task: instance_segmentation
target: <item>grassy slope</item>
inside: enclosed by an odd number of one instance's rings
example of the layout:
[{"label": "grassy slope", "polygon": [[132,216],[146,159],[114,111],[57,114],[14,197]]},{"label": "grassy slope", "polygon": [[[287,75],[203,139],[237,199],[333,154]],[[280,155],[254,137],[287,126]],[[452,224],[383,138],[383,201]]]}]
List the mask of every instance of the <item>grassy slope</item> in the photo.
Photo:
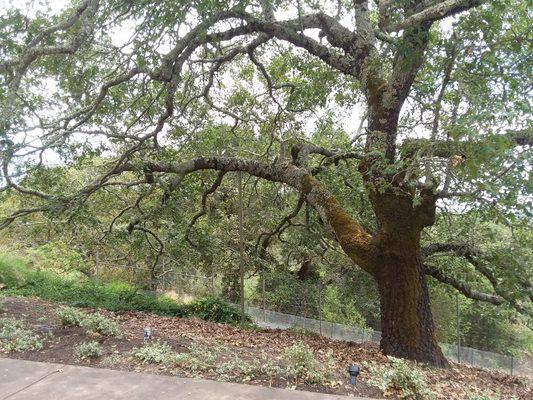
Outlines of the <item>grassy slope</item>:
[{"label": "grassy slope", "polygon": [[[228,303],[215,298],[206,298],[198,299],[188,304],[181,304],[168,297],[162,296],[157,297],[143,293],[131,285],[119,282],[107,283],[98,282],[77,271],[73,271],[60,274],[51,270],[34,268],[27,263],[21,258],[0,253],[0,285],[4,285],[0,295],[33,296],[72,306],[98,308],[114,311],[141,311],[172,316],[195,316],[201,319],[226,323],[235,323],[240,322],[240,312]],[[246,316],[246,323],[252,323],[251,319]]]},{"label": "grassy slope", "polygon": [[167,297],[156,297],[144,294],[132,286],[122,283],[99,283],[76,271],[62,274],[40,269],[32,268],[23,259],[10,255],[0,254],[0,284],[5,285],[1,293],[8,295],[34,296],[53,301],[80,307],[87,307],[102,308],[112,310],[131,310],[146,311],[164,315],[183,316],[187,314],[186,307]]}]

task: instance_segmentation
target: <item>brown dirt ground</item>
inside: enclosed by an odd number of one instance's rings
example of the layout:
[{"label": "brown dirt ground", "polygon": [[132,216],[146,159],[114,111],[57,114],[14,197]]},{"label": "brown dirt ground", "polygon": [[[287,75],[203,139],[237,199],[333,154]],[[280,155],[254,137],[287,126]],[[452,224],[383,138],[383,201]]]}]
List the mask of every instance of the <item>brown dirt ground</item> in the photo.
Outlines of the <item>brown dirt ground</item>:
[{"label": "brown dirt ground", "polygon": [[[122,338],[98,336],[93,338],[101,343],[103,355],[97,359],[80,361],[74,355],[74,345],[89,339],[80,327],[62,327],[54,312],[60,305],[35,298],[7,297],[3,301],[0,317],[11,316],[24,320],[28,326],[44,335],[48,333],[43,350],[15,353],[9,353],[9,357],[30,360],[108,368],[157,374],[203,377],[209,379],[223,379],[211,369],[204,371],[177,370],[173,367],[163,365],[143,364],[132,355],[132,348],[142,346],[143,327],[152,326],[154,338],[166,342],[177,352],[187,352],[192,343],[210,349],[217,349],[217,364],[236,355],[243,360],[257,359],[263,352],[272,360],[279,360],[282,349],[300,341],[304,342],[314,350],[316,358],[325,363],[327,351],[332,350],[335,358],[335,378],[330,385],[313,385],[299,384],[296,388],[300,390],[378,398],[385,398],[380,389],[367,383],[371,377],[370,366],[383,365],[388,361],[375,344],[367,343],[360,344],[333,340],[318,336],[309,336],[281,330],[251,330],[189,318],[166,317],[140,312],[116,312],[100,311],[121,325]],[[526,379],[498,372],[484,370],[452,363],[452,367],[446,371],[417,365],[425,374],[428,385],[436,394],[438,399],[468,399],[469,394],[499,394],[501,399],[532,399],[531,382]],[[256,385],[286,387],[291,384],[281,376],[272,380],[266,376],[256,376],[245,383]],[[349,384],[345,366],[353,363],[363,365],[362,372],[355,387]],[[388,394],[392,398],[396,398],[393,393]]]}]

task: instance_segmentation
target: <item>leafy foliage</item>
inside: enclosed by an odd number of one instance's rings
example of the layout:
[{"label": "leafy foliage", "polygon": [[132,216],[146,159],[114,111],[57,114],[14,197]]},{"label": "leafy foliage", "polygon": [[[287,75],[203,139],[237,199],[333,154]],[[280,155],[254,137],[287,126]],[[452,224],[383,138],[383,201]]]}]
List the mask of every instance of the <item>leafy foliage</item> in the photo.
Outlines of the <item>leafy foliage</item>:
[{"label": "leafy foliage", "polygon": [[[197,299],[187,305],[187,308],[190,314],[195,316],[204,320],[223,323],[236,324],[241,322],[241,313],[237,308],[225,301],[219,298],[213,297],[206,297],[204,298]],[[252,321],[249,316],[245,315],[244,322],[251,323]]]},{"label": "leafy foliage", "polygon": [[89,267],[88,263],[84,261],[81,253],[71,248],[66,242],[60,241],[52,241],[36,248],[29,253],[37,259],[35,263],[46,268],[54,269],[60,271],[78,271],[86,273]]},{"label": "leafy foliage", "polygon": [[22,352],[30,350],[38,350],[44,347],[44,343],[42,338],[29,329],[25,328],[25,324],[21,320],[11,317],[0,318],[0,350],[7,352]]},{"label": "leafy foliage", "polygon": [[108,336],[120,336],[120,331],[119,327],[115,322],[99,313],[94,313],[88,314],[72,307],[61,307],[56,311],[56,315],[64,326],[79,326],[85,329],[86,333],[96,333]]},{"label": "leafy foliage", "polygon": [[381,377],[371,382],[380,388],[386,396],[393,394],[399,398],[403,399],[422,400],[427,400],[435,397],[428,388],[423,376],[421,372],[412,366],[409,366],[404,360],[389,356],[389,365],[383,370],[372,368],[371,373],[375,376]]},{"label": "leafy foliage", "polygon": [[88,342],[83,342],[74,347],[74,352],[75,356],[80,359],[88,359],[97,358],[102,355],[102,351],[101,347],[99,343],[95,341],[90,341]]},{"label": "leafy foliage", "polygon": [[118,324],[102,315],[98,313],[93,313],[85,316],[80,322],[80,326],[85,329],[87,333],[96,333],[101,334],[107,336],[120,336],[120,329]]},{"label": "leafy foliage", "polygon": [[311,348],[303,342],[298,342],[288,347],[283,350],[282,355],[286,363],[285,372],[288,379],[294,381],[296,384],[301,381],[310,384],[321,383],[327,380],[329,376],[330,365],[323,366],[317,360]]},{"label": "leafy foliage", "polygon": [[134,356],[141,360],[143,363],[156,364],[169,362],[173,359],[174,355],[172,349],[168,344],[164,342],[155,341],[153,342],[147,342],[140,348],[134,348],[133,351]]},{"label": "leafy foliage", "polygon": [[55,314],[60,320],[62,325],[67,326],[80,326],[81,323],[86,316],[86,314],[75,308],[71,307],[62,307],[57,309]]},{"label": "leafy foliage", "polygon": [[104,308],[110,310],[130,310],[149,311],[166,315],[184,316],[187,312],[185,307],[166,297],[156,297],[140,293],[137,289],[130,285],[122,283],[101,283],[88,278],[79,279],[79,277],[59,275],[51,271],[39,270],[30,267],[18,258],[14,264],[11,259],[2,258],[0,262],[0,282],[6,284],[6,293],[11,294],[29,296],[36,296],[46,299],[80,307]]}]

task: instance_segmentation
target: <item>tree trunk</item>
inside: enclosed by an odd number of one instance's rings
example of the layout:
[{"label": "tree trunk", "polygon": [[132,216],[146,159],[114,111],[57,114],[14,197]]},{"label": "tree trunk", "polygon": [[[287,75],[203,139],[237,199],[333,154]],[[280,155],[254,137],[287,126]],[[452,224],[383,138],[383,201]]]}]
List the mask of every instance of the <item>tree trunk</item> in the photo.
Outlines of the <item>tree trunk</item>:
[{"label": "tree trunk", "polygon": [[428,291],[423,266],[419,257],[386,257],[385,263],[381,266],[378,280],[381,308],[381,323],[382,335],[380,347],[384,354],[421,361],[440,367],[446,367],[448,364],[436,340],[434,324],[431,311]]}]

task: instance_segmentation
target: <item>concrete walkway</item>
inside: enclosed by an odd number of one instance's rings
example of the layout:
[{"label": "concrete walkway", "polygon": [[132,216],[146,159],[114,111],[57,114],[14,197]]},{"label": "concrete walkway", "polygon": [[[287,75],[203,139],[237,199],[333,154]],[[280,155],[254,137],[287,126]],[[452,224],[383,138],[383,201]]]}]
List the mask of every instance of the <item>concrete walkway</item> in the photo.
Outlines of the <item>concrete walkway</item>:
[{"label": "concrete walkway", "polygon": [[337,396],[248,385],[197,379],[181,378],[85,367],[0,358],[0,400],[74,400],[83,399],[114,400],[118,399],[137,400],[171,400],[176,399],[197,400],[343,400],[349,397]]}]

